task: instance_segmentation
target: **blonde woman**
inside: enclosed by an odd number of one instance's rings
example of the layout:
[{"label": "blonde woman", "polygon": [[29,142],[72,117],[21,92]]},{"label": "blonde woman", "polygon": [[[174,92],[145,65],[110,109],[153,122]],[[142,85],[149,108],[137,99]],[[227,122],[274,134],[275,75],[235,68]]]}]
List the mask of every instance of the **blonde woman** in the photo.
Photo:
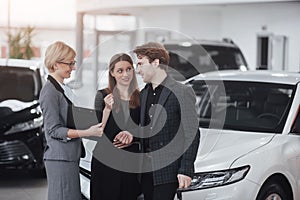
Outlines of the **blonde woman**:
[{"label": "blonde woman", "polygon": [[47,144],[44,155],[44,161],[46,169],[48,185],[48,200],[81,200],[79,173],[79,161],[82,149],[81,148],[81,141],[80,137],[95,136],[101,136],[103,132],[102,129],[102,124],[97,124],[85,130],[76,130],[74,126],[74,121],[68,117],[72,109],[72,98],[73,100],[71,89],[64,85],[64,79],[69,78],[72,72],[75,68],[76,61],[74,60],[76,55],[75,51],[65,43],[59,41],[50,45],[47,49],[45,55],[45,65],[49,72],[48,80],[43,87],[40,94],[40,103],[44,119],[44,123],[46,142]]}]

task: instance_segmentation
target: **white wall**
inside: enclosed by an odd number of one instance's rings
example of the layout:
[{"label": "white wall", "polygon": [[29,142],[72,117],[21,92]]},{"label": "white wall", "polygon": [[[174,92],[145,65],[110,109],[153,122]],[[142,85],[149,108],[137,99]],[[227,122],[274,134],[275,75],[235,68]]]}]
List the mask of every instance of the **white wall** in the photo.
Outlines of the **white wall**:
[{"label": "white wall", "polygon": [[7,34],[9,25],[11,29],[11,33],[13,33],[21,28],[28,27],[28,26],[35,27],[34,36],[32,39],[33,45],[36,47],[40,47],[43,56],[43,50],[45,46],[57,40],[63,41],[69,44],[75,48],[76,39],[75,38],[76,34],[75,30],[76,18],[76,0],[69,0],[65,1],[57,0],[53,0],[49,1],[45,0],[28,0],[24,1],[20,0],[0,0],[0,46],[7,46],[8,40]]},{"label": "white wall", "polygon": [[[152,5],[151,7],[145,7],[125,8],[128,12],[138,17],[138,26],[141,28],[160,28],[172,32],[172,38],[182,34],[191,37],[205,39],[220,39],[224,37],[230,37],[239,45],[245,56],[251,69],[254,69],[256,65],[256,39],[257,33],[261,32],[261,26],[267,26],[269,32],[279,35],[287,35],[289,44],[288,49],[288,71],[300,71],[300,3],[295,1],[294,2],[242,4],[230,4],[226,6],[216,5],[204,5],[210,2],[197,0],[189,1],[176,0],[172,6],[153,6],[154,4],[158,4],[158,1],[142,1],[137,4],[141,4],[147,2]],[[76,0],[69,0],[67,5],[60,6],[54,11],[47,5],[53,5],[59,0],[54,0],[43,7],[43,14],[42,9],[38,9],[39,12],[31,12],[35,14],[33,19],[26,18],[27,14],[20,15],[16,7],[17,0],[13,0],[11,4],[11,26],[21,26],[31,25],[39,27],[43,26],[45,29],[37,30],[37,33],[33,41],[37,46],[41,45],[42,47],[55,40],[63,40],[75,48],[75,13],[67,10],[75,10],[74,6],[70,4]],[[0,6],[1,15],[0,20],[0,44],[4,46],[7,42],[6,34],[7,16],[7,1],[1,1]],[[98,4],[93,4],[94,9],[108,2],[108,0],[92,0],[98,2]],[[121,4],[117,4],[120,6],[130,5],[126,0]],[[77,0],[80,6],[80,2],[90,3],[93,1]],[[194,4],[189,6],[178,5],[183,3]],[[66,12],[70,13],[65,17],[59,14]],[[22,25],[17,19],[25,19]],[[161,2],[164,4],[171,3],[169,0]],[[111,3],[105,6],[112,4],[117,5],[115,1],[110,1]],[[46,29],[49,27],[54,28],[52,31]],[[215,0],[213,3],[225,2]],[[50,18],[50,22],[45,21]],[[139,35],[142,40],[143,35]],[[132,0],[131,3],[137,2]],[[229,2],[236,2],[234,0]]]},{"label": "white wall", "polygon": [[241,4],[222,6],[218,5],[214,6],[199,6],[169,7],[170,8],[163,7],[159,8],[155,7],[144,9],[142,13],[136,12],[139,19],[141,28],[146,27],[151,27],[166,28],[175,32],[180,32],[188,37],[200,39],[221,39],[225,37],[231,38],[239,46],[243,52],[251,70],[256,68],[256,40],[257,34],[262,32],[262,26],[266,26],[268,31],[274,34],[287,36],[288,40],[288,56],[287,67],[288,71],[300,71],[300,3],[296,2],[290,2],[288,3],[268,3],[246,4]]},{"label": "white wall", "polygon": [[[284,0],[150,0],[152,1],[146,0],[125,0],[127,1],[121,0],[77,0],[77,11],[96,11],[106,12],[107,9],[123,8],[136,7],[161,6],[171,6],[175,5],[179,6],[192,5],[203,5],[222,4],[245,3],[269,2],[271,2],[286,1]],[[287,0],[290,1],[299,1],[297,0]]]},{"label": "white wall", "polygon": [[0,2],[0,26],[8,26],[8,17],[10,20],[10,24],[12,27],[25,26],[45,27],[60,28],[70,28],[75,26],[76,22],[76,0],[68,0],[66,1],[56,0],[2,0]]},{"label": "white wall", "polygon": [[34,46],[37,46],[41,48],[41,55],[42,59],[44,57],[46,48],[52,43],[59,40],[60,41],[62,41],[69,45],[73,48],[75,49],[76,47],[76,34],[75,30],[36,30],[36,34],[33,38],[33,42]]},{"label": "white wall", "polygon": [[140,9],[134,13],[137,17],[138,21],[137,24],[140,29],[139,31],[138,40],[140,41],[144,41],[146,36],[141,34],[148,32],[154,31],[161,32],[167,31],[172,32],[176,32],[180,31],[180,13],[176,11],[177,10],[173,8],[161,7],[157,7],[153,8],[144,8]]},{"label": "white wall", "polygon": [[221,11],[220,6],[208,7],[206,6],[204,7],[184,8],[180,9],[180,30],[190,37],[193,37],[197,39],[218,39],[221,37],[222,27]]},{"label": "white wall", "polygon": [[270,4],[261,4],[242,6],[228,6],[223,9],[222,14],[222,37],[231,37],[240,46],[246,57],[250,66],[256,66],[256,35],[262,31],[261,26],[267,26],[267,31],[277,35],[285,35],[288,39],[288,61],[287,65],[289,71],[300,71],[300,3],[272,3]]}]

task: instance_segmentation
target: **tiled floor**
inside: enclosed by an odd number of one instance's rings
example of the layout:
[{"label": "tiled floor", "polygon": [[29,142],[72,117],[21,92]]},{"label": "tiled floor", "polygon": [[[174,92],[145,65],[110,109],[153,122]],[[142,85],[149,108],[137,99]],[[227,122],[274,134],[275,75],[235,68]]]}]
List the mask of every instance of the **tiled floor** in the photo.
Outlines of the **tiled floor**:
[{"label": "tiled floor", "polygon": [[46,200],[47,198],[47,182],[46,178],[37,178],[33,177],[28,173],[24,171],[11,172],[7,172],[1,171],[0,174],[0,199],[3,200]]}]

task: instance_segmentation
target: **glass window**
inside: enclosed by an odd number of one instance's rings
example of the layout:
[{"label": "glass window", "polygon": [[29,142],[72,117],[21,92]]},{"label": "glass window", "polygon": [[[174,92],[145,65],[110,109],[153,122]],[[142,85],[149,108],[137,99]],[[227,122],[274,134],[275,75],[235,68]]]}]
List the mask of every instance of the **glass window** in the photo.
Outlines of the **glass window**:
[{"label": "glass window", "polygon": [[[170,59],[170,67],[174,69],[186,79],[196,75],[200,73],[211,71],[233,69],[241,70],[241,66],[247,66],[246,62],[241,52],[238,48],[224,46],[208,45],[202,45],[182,46],[175,44],[165,44],[166,49],[169,51]],[[174,70],[170,70],[170,75],[176,79],[181,81],[174,71]]]},{"label": "glass window", "polygon": [[0,70],[0,102],[9,99],[16,99],[21,101],[28,102],[32,101],[36,99],[38,94],[37,93],[36,94],[38,85],[37,81],[38,81],[36,77],[35,76],[35,72],[27,68],[7,67],[1,67]]},{"label": "glass window", "polygon": [[197,96],[197,110],[201,127],[207,128],[210,127],[225,129],[249,131],[275,132],[280,133],[286,120],[292,99],[294,87],[293,85],[262,83],[238,81],[205,81],[195,81],[191,83]]}]

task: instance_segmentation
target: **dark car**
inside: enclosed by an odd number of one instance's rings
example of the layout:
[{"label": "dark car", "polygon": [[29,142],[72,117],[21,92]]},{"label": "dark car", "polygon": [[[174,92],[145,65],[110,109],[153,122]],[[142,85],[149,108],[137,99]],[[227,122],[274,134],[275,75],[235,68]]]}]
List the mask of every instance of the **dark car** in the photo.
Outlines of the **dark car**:
[{"label": "dark car", "polygon": [[45,145],[45,140],[43,128],[43,119],[39,105],[38,100],[42,84],[42,80],[38,63],[32,61],[22,60],[10,60],[0,59],[0,169],[26,169],[40,175],[44,174],[43,154]]},{"label": "dark car", "polygon": [[233,41],[228,39],[224,39],[223,41],[199,40],[194,40],[184,41],[180,40],[164,42],[164,46],[168,51],[170,56],[169,73],[172,76],[177,80],[180,81],[190,78],[198,74],[212,71],[223,70],[240,70],[244,71],[248,70],[247,63],[240,49]]}]

